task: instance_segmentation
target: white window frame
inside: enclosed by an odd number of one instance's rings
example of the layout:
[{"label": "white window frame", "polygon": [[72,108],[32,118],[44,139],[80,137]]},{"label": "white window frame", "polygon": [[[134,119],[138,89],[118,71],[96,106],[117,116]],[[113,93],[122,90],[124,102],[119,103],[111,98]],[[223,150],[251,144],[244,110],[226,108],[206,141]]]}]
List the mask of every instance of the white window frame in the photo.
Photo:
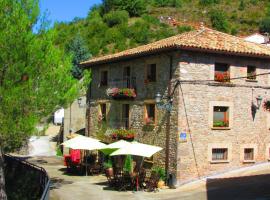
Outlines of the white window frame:
[{"label": "white window frame", "polygon": [[[214,130],[230,130],[233,126],[233,104],[232,102],[222,101],[210,101],[209,104],[209,127]],[[229,126],[227,127],[214,127],[213,125],[214,111],[214,107],[216,107],[217,106],[224,107],[228,107],[229,109]]]},{"label": "white window frame", "polygon": [[[252,163],[256,162],[257,157],[258,149],[256,144],[243,144],[245,145],[241,145],[240,148],[240,154],[241,162],[246,163]],[[245,149],[253,149],[253,153],[254,155],[253,160],[245,160],[245,152],[244,154]]]},{"label": "white window frame", "polygon": [[[227,163],[231,162],[232,158],[232,144],[230,143],[211,143],[213,144],[208,144],[208,161],[213,164],[218,163]],[[227,149],[227,160],[212,160],[212,149]]]}]

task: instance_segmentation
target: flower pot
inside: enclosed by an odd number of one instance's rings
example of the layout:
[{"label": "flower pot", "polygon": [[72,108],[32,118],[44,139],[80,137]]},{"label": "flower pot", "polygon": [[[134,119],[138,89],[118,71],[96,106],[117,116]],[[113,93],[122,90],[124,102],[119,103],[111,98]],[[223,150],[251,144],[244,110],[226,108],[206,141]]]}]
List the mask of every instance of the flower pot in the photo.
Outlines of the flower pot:
[{"label": "flower pot", "polygon": [[105,171],[106,175],[109,177],[113,177],[114,175],[113,168],[107,168]]},{"label": "flower pot", "polygon": [[158,188],[163,188],[165,186],[165,182],[163,180],[159,180],[158,184]]}]

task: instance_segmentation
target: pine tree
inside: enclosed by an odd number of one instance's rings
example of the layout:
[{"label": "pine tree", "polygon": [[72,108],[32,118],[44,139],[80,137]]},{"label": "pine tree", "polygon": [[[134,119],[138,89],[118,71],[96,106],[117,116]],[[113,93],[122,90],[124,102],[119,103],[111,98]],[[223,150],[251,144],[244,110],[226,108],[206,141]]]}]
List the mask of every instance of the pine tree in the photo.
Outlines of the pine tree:
[{"label": "pine tree", "polygon": [[73,76],[77,79],[81,79],[83,76],[83,72],[79,65],[81,62],[86,60],[90,58],[91,56],[87,47],[83,39],[80,35],[81,34],[77,34],[72,41],[68,47],[68,52],[71,53],[73,58],[72,61],[73,66],[71,71]]}]

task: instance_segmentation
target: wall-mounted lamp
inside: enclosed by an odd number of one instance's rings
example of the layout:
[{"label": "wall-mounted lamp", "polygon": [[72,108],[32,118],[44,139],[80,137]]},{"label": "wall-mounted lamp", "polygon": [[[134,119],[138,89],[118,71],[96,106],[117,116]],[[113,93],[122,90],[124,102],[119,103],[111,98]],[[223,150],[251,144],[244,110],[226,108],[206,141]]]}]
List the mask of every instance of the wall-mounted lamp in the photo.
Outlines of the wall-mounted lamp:
[{"label": "wall-mounted lamp", "polygon": [[168,96],[166,101],[163,101],[162,99],[162,95],[158,92],[155,97],[155,101],[158,109],[163,109],[169,112],[172,110],[172,102],[173,102],[171,97],[169,96]]},{"label": "wall-mounted lamp", "polygon": [[82,104],[82,98],[81,97],[77,99],[77,101],[80,108]]},{"label": "wall-mounted lamp", "polygon": [[259,109],[261,105],[263,98],[260,94],[257,98],[256,96],[257,104],[257,109]]}]

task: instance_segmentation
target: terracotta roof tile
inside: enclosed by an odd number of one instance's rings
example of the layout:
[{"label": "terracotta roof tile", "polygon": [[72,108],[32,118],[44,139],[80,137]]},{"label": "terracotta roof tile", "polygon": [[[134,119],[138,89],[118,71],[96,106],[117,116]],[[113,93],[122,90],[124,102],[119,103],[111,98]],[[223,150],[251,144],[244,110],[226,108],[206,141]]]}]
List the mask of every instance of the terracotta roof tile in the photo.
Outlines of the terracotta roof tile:
[{"label": "terracotta roof tile", "polygon": [[214,30],[207,28],[202,28],[197,30],[181,34],[174,36],[155,42],[117,53],[100,57],[94,58],[87,61],[81,63],[82,65],[87,66],[91,66],[110,62],[141,55],[158,51],[171,48],[184,49],[190,49],[199,51],[216,52],[221,52],[234,55],[242,55],[246,56],[259,57],[270,58],[270,48],[264,45],[254,43],[246,41],[244,39]]}]

